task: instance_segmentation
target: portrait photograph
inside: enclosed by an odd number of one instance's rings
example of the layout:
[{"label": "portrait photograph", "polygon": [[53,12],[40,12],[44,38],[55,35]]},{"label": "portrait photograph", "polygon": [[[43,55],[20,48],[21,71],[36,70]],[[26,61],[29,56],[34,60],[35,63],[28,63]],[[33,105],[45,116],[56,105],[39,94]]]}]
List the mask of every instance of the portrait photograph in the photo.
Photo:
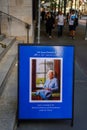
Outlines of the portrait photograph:
[{"label": "portrait photograph", "polygon": [[63,59],[61,58],[30,58],[30,77],[29,82],[30,80],[29,89],[29,96],[30,102],[38,102],[42,101],[44,102],[48,101],[53,102],[53,101],[58,102],[62,102],[62,72],[63,64],[62,66]]}]

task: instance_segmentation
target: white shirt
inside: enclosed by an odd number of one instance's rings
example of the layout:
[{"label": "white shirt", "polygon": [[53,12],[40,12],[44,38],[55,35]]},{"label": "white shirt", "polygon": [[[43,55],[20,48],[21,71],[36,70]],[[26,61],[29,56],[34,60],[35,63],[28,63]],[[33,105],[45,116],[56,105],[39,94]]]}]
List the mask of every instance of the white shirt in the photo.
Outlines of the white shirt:
[{"label": "white shirt", "polygon": [[64,21],[65,17],[62,15],[64,14],[60,15],[59,15],[55,18],[58,19],[58,25],[64,25]]},{"label": "white shirt", "polygon": [[72,14],[71,16],[70,14],[69,25],[73,25],[74,23],[75,18],[76,18],[75,14]]}]

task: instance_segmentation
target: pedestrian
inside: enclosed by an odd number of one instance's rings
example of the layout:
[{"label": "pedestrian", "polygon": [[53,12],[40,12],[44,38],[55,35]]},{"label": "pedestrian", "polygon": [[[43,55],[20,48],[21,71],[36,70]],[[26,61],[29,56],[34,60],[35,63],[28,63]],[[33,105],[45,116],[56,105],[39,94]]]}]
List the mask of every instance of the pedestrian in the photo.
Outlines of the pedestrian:
[{"label": "pedestrian", "polygon": [[59,11],[58,17],[57,15],[56,18],[58,29],[58,38],[60,35],[61,37],[63,33],[63,29],[65,22],[65,18],[62,12],[63,11]]},{"label": "pedestrian", "polygon": [[44,7],[41,13],[42,23],[44,23],[45,17],[45,10]]},{"label": "pedestrian", "polygon": [[69,21],[68,22],[69,18],[68,20],[69,16],[69,13],[67,13],[66,18],[67,24]]},{"label": "pedestrian", "polygon": [[54,23],[54,19],[51,14],[50,12],[47,12],[45,20],[46,22],[46,32],[49,36],[49,38],[52,38],[52,31]]},{"label": "pedestrian", "polygon": [[77,27],[76,23],[76,19],[77,17],[74,10],[72,10],[69,17],[69,35],[73,38],[71,39],[75,39],[76,25]]}]

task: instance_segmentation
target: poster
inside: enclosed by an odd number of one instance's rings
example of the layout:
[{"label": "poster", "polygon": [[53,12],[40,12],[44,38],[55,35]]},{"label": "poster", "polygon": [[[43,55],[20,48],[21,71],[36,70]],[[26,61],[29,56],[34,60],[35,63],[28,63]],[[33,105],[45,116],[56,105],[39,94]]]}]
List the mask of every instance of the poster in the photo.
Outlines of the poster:
[{"label": "poster", "polygon": [[47,45],[28,45],[20,44],[18,47],[18,119],[72,119],[73,117],[73,97],[73,88],[74,62],[74,46],[67,46]]}]

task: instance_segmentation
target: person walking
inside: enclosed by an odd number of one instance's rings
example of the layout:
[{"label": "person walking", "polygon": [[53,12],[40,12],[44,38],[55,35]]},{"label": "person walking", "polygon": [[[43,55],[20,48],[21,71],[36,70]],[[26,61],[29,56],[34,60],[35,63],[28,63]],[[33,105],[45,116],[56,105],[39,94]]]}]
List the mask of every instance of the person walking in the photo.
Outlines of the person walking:
[{"label": "person walking", "polygon": [[45,10],[44,7],[41,13],[41,17],[42,19],[41,18],[42,23],[44,23],[45,17]]},{"label": "person walking", "polygon": [[69,35],[73,38],[71,39],[75,39],[75,35],[77,23],[76,22],[77,17],[74,10],[72,10],[69,16]]},{"label": "person walking", "polygon": [[52,31],[54,23],[54,19],[51,14],[50,12],[47,12],[45,20],[46,20],[46,32],[49,36],[49,38],[52,38]]},{"label": "person walking", "polygon": [[56,15],[56,19],[58,27],[58,37],[62,36],[63,32],[63,28],[65,23],[65,18],[63,14],[62,15],[62,11],[59,11],[59,13],[57,17]]}]

